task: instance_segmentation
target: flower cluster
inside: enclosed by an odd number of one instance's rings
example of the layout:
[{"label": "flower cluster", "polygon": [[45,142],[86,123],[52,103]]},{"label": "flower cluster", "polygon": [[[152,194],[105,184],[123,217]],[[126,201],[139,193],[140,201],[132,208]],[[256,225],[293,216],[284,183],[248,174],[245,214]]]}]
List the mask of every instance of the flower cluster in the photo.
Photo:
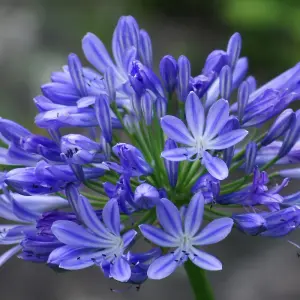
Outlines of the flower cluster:
[{"label": "flower cluster", "polygon": [[[299,178],[300,170],[287,167],[300,161],[299,139],[300,129],[300,112],[287,107],[291,102],[300,98],[300,63],[257,89],[255,77],[247,76],[248,58],[240,57],[242,38],[238,33],[231,35],[226,50],[214,50],[207,57],[203,69],[194,76],[188,58],[183,55],[177,59],[167,54],[159,63],[159,76],[154,73],[151,40],[147,32],[140,28],[133,16],[120,17],[113,35],[111,57],[100,39],[92,33],[86,34],[82,41],[82,50],[91,67],[84,67],[76,54],[70,54],[62,70],[52,73],[50,82],[41,86],[41,94],[34,98],[38,113],[35,119],[36,126],[47,130],[49,137],[36,135],[13,121],[0,118],[1,159],[0,188],[0,216],[14,224],[1,225],[0,244],[14,246],[0,257],[0,266],[14,255],[28,261],[42,263],[53,269],[77,270],[93,266],[100,268],[105,276],[123,282],[139,285],[147,279],[163,279],[188,261],[205,270],[222,270],[222,264],[217,258],[201,250],[202,246],[217,243],[226,238],[234,226],[249,235],[276,237],[285,236],[300,225],[300,193],[284,196],[279,194],[290,180]],[[149,243],[149,250],[137,253],[131,249],[142,235]],[[286,165],[285,169],[268,174],[268,169],[275,164]],[[273,123],[266,132],[257,134],[259,128],[268,121]],[[282,182],[278,186],[274,180],[283,176]],[[204,220],[211,221],[201,229]],[[230,207],[241,208],[231,213]]]}]

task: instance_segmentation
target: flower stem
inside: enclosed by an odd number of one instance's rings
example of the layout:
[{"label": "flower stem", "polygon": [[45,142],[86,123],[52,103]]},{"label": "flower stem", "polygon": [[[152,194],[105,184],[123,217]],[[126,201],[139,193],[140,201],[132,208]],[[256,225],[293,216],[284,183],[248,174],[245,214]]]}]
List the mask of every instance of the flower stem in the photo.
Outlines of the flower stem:
[{"label": "flower stem", "polygon": [[207,279],[206,277],[205,270],[202,269],[195,265],[189,260],[184,264],[184,266],[191,286],[194,292],[195,297],[193,298],[196,300],[213,300],[214,298],[212,290],[210,284]]}]

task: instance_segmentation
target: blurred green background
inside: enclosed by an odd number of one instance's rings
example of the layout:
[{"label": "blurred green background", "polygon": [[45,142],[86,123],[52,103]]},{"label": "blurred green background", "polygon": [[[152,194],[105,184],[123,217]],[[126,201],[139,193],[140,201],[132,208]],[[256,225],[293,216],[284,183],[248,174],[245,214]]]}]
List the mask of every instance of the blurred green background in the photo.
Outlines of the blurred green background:
[{"label": "blurred green background", "polygon": [[[237,31],[241,33],[243,38],[242,56],[248,56],[250,65],[249,73],[257,78],[259,85],[300,61],[300,0],[186,0],[182,1],[156,0],[0,0],[0,116],[17,121],[36,132],[33,121],[36,111],[31,99],[39,93],[39,86],[48,81],[51,72],[59,69],[66,61],[68,53],[75,52],[83,58],[81,51],[81,39],[88,30],[98,35],[110,49],[112,32],[120,16],[130,14],[136,17],[141,28],[145,28],[152,38],[156,67],[162,55],[171,54],[177,57],[181,54],[187,55],[191,61],[193,75],[199,74],[203,66],[205,58],[212,49],[224,49],[231,34]],[[299,300],[300,290],[299,280],[300,266],[295,249],[284,240],[271,240],[247,237],[235,231],[225,242],[209,249],[224,262],[224,271],[210,274],[217,300]],[[0,299],[7,300],[47,299],[51,300],[154,299],[191,299],[191,293],[182,269],[165,281],[147,283],[139,293],[131,291],[115,295],[108,290],[114,284],[104,279],[100,271],[95,269],[58,275],[43,266],[35,265],[14,259],[0,270]],[[292,239],[300,242],[300,236],[296,234]]]}]

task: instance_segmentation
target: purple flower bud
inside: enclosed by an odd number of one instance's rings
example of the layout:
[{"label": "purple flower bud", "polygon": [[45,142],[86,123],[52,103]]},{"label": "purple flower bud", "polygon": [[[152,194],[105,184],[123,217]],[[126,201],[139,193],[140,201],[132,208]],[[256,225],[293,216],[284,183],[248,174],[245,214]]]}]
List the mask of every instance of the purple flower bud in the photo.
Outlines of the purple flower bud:
[{"label": "purple flower bud", "polygon": [[190,191],[195,194],[195,193],[201,191],[205,200],[205,204],[212,203],[216,199],[220,192],[220,181],[215,178],[209,174],[207,172],[207,174],[200,176]]},{"label": "purple flower bud", "polygon": [[286,235],[297,228],[300,224],[300,207],[298,206],[293,206],[285,209],[270,213],[264,216],[266,220],[266,225],[267,229],[265,232],[261,233],[262,236],[277,237],[285,236]]},{"label": "purple flower bud", "polygon": [[144,65],[149,68],[152,68],[152,46],[151,39],[149,35],[144,29],[140,30],[140,37],[139,50],[139,54]]},{"label": "purple flower bud", "polygon": [[70,164],[76,164],[80,165],[90,163],[92,162],[96,154],[101,148],[99,144],[88,138],[79,134],[71,134],[61,137],[61,150],[63,158]]},{"label": "purple flower bud", "polygon": [[43,235],[36,232],[30,231],[32,232],[27,233],[25,237],[21,242],[22,252],[17,257],[27,261],[38,263],[47,263],[50,253],[54,250],[58,248],[63,246],[64,244],[57,240],[57,238],[53,235]]},{"label": "purple flower bud", "polygon": [[115,80],[115,72],[113,68],[112,67],[108,67],[105,72],[104,77],[104,83],[106,90],[108,94],[109,102],[112,103],[116,98]]},{"label": "purple flower bud", "polygon": [[113,53],[118,65],[121,65],[122,59],[124,55],[125,51],[132,47],[139,49],[139,45],[140,33],[139,27],[135,19],[131,16],[122,16],[119,20],[113,36]]},{"label": "purple flower bud", "polygon": [[230,168],[232,160],[233,156],[234,158],[235,151],[235,147],[233,146],[223,150],[223,160],[226,164],[228,168]]},{"label": "purple flower bud", "polygon": [[247,84],[248,82],[249,88],[249,95],[255,91],[257,87],[256,79],[252,76],[248,76],[246,79]]},{"label": "purple flower bud", "polygon": [[108,97],[104,95],[100,95],[96,100],[95,105],[95,111],[97,119],[103,135],[107,142],[110,143],[112,140],[112,124],[110,110]]},{"label": "purple flower bud", "polygon": [[299,138],[300,130],[300,111],[299,109],[296,113],[296,118],[291,122],[290,127],[290,128],[286,133],[284,137],[283,142],[278,154],[279,157],[283,157],[288,154]]},{"label": "purple flower bud", "polygon": [[232,72],[230,67],[226,65],[222,68],[222,69],[220,73],[220,92],[221,98],[223,98],[227,100],[229,100],[232,88]]},{"label": "purple flower bud", "polygon": [[236,214],[232,216],[233,219],[239,228],[241,230],[247,234],[252,235],[257,235],[264,231],[266,228],[266,221],[262,215],[255,213],[246,213],[244,214]]},{"label": "purple flower bud", "polygon": [[68,64],[69,70],[72,80],[74,86],[81,97],[86,96],[87,96],[87,92],[86,83],[83,75],[81,62],[76,54],[71,53],[68,57]]},{"label": "purple flower bud", "polygon": [[22,126],[13,121],[1,118],[0,119],[0,135],[1,135],[6,139],[11,142],[16,143],[14,144],[19,145],[21,141],[21,139],[23,139],[31,135],[31,132]]},{"label": "purple flower bud", "polygon": [[254,169],[255,165],[255,162],[258,149],[257,144],[254,142],[249,142],[246,147],[245,158],[245,173],[248,174],[252,173]]},{"label": "purple flower bud", "polygon": [[58,82],[50,82],[52,83],[47,83],[41,86],[41,89],[44,96],[48,98],[54,103],[68,106],[71,105],[76,105],[76,103],[80,97],[80,96],[76,87],[71,84],[62,83]]},{"label": "purple flower bud", "polygon": [[132,176],[134,175],[131,174],[135,174],[134,176],[139,176],[152,174],[153,170],[150,166],[146,161],[142,153],[135,147],[129,144],[123,143],[117,143],[119,144],[115,145],[112,149],[116,156],[117,155],[120,159],[120,161],[125,173],[127,173]]},{"label": "purple flower bud", "polygon": [[159,119],[165,116],[166,115],[167,107],[167,101],[166,99],[162,97],[158,97],[155,102],[156,114]]},{"label": "purple flower bud", "polygon": [[229,65],[233,68],[240,55],[242,45],[242,41],[241,36],[239,33],[234,33],[229,40],[227,48],[227,52],[229,57]]},{"label": "purple flower bud", "polygon": [[[170,187],[175,187],[177,183],[178,175],[179,162],[164,159],[164,163],[167,173],[170,185],[172,186]],[[176,142],[171,139],[167,139],[165,143],[164,150],[169,150],[177,148],[177,146]]]},{"label": "purple flower bud", "polygon": [[146,91],[144,95],[142,96],[141,101],[141,109],[143,117],[147,126],[150,126],[152,122],[153,108],[154,99],[152,94]]},{"label": "purple flower bud", "polygon": [[143,65],[138,61],[133,61],[129,75],[130,82],[132,86],[132,87],[139,97],[140,96],[147,90],[147,89],[153,92],[157,97],[159,96],[163,96],[163,89],[159,79],[158,78],[152,70]]},{"label": "purple flower bud", "polygon": [[178,96],[180,101],[185,102],[187,96],[190,90],[190,86],[189,86],[191,74],[191,67],[188,58],[183,55],[181,55],[178,60]]},{"label": "purple flower bud", "polygon": [[159,67],[160,69],[160,73],[162,80],[164,86],[168,93],[172,93],[175,89],[177,82],[177,72],[178,70],[177,63],[176,59],[172,56],[170,55],[166,55],[161,59]]},{"label": "purple flower bud", "polygon": [[18,168],[10,171],[6,174],[5,178],[5,182],[8,186],[12,188],[17,192],[22,195],[41,194],[48,194],[58,190],[52,186],[52,181],[50,184],[42,181],[36,176],[35,167],[29,167],[27,168]]},{"label": "purple flower bud", "polygon": [[193,78],[192,77],[191,83],[194,91],[197,95],[201,99],[215,80],[217,75],[215,72],[211,72],[208,76],[201,74]]},{"label": "purple flower bud", "polygon": [[267,89],[256,97],[254,100],[250,101],[253,94],[253,92],[250,96],[249,101],[245,109],[245,113],[243,119],[244,127],[257,126],[262,124],[283,111],[293,100],[297,94],[291,92],[287,89],[283,91],[281,91],[274,89]]},{"label": "purple flower bud", "polygon": [[160,196],[159,193],[156,188],[147,183],[143,183],[136,188],[134,195],[134,202],[137,207],[141,209],[149,209],[153,207],[157,204],[159,203]]},{"label": "purple flower bud", "polygon": [[56,143],[53,141],[45,137],[37,135],[31,135],[25,138],[21,138],[20,143],[21,148],[25,150],[26,152],[31,153],[39,154],[43,156],[47,159],[54,161],[61,161],[60,154],[60,150]]},{"label": "purple flower bud", "polygon": [[249,90],[250,92],[249,83],[246,81],[245,81],[239,86],[238,93],[238,98],[237,102],[238,106],[238,116],[239,120],[242,120],[246,106],[248,102],[249,96]]},{"label": "purple flower bud", "polygon": [[42,112],[37,115],[35,119],[35,122],[40,128],[55,129],[62,127],[68,127],[72,126],[79,127],[89,127],[98,125],[94,109],[92,108],[86,108],[80,109],[76,106],[63,106],[63,108],[56,109]]},{"label": "purple flower bud", "polygon": [[296,120],[296,115],[293,111],[292,109],[286,109],[279,115],[269,130],[267,134],[264,138],[261,143],[264,147],[265,146],[271,143],[277,139],[290,129],[292,127]]},{"label": "purple flower bud", "polygon": [[208,56],[206,60],[205,65],[203,69],[203,73],[206,77],[207,76],[212,72],[219,74],[221,70],[224,66],[228,64],[228,56],[226,52],[222,50],[213,50]]}]

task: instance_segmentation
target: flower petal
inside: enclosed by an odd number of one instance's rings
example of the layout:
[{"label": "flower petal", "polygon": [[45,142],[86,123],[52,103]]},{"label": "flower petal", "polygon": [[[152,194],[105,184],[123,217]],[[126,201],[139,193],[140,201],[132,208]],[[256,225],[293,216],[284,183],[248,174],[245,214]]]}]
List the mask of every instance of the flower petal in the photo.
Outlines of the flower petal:
[{"label": "flower petal", "polygon": [[171,161],[181,161],[186,160],[197,154],[197,149],[193,147],[188,147],[190,148],[177,148],[166,150],[161,153],[161,157]]},{"label": "flower petal", "polygon": [[88,228],[94,232],[94,233],[102,238],[107,238],[110,234],[108,231],[99,219],[96,214],[89,201],[84,197],[80,195],[77,203],[78,211],[79,214],[82,221],[87,227]]},{"label": "flower petal", "polygon": [[39,213],[36,213],[27,209],[22,205],[13,199],[12,200],[12,210],[15,215],[20,219],[25,222],[35,222],[40,215]]},{"label": "flower petal", "polygon": [[197,137],[201,137],[203,134],[204,127],[205,123],[205,117],[204,108],[199,98],[194,92],[190,92],[186,100],[185,107],[186,121],[187,119],[188,126],[194,137],[197,139]]},{"label": "flower petal", "polygon": [[102,239],[98,237],[86,230],[81,226],[75,223],[70,221],[63,220],[54,222],[51,228],[52,232],[56,236],[58,240],[67,245],[78,247],[82,247],[82,246],[94,248],[100,248],[102,244]]},{"label": "flower petal", "polygon": [[176,247],[178,244],[177,239],[160,229],[151,225],[145,224],[141,224],[139,227],[144,237],[155,244],[156,245],[163,247]]},{"label": "flower petal", "polygon": [[210,174],[214,177],[219,180],[223,180],[228,177],[228,172],[229,174],[228,168],[225,162],[219,158],[215,157],[214,157],[206,151],[203,152],[203,157],[202,162],[205,166]]},{"label": "flower petal", "polygon": [[85,247],[75,247],[67,245],[54,249],[49,256],[47,263],[52,264],[59,264],[64,260],[78,260],[83,254],[92,253],[96,250],[92,249],[89,249]]},{"label": "flower petal", "polygon": [[224,134],[220,135],[211,141],[210,141],[208,146],[206,147],[209,149],[219,150],[226,149],[238,143],[244,139],[248,133],[248,131],[243,129],[237,129],[228,132]]},{"label": "flower petal", "polygon": [[197,192],[192,198],[188,206],[187,210],[185,214],[184,223],[184,230],[186,234],[190,236],[194,236],[198,231],[202,223],[204,208],[204,202],[205,204],[204,198],[202,192]]},{"label": "flower petal", "polygon": [[87,91],[86,84],[84,78],[82,69],[82,65],[77,55],[73,53],[71,53],[68,57],[68,64],[69,70],[73,83],[76,88],[78,92],[81,96],[85,96],[87,95]]},{"label": "flower petal", "polygon": [[124,243],[124,248],[128,247],[131,243],[137,234],[138,233],[134,230],[129,230],[129,231],[124,234],[123,234],[122,238]]},{"label": "flower petal", "polygon": [[113,233],[118,236],[120,235],[120,216],[119,209],[117,201],[114,200],[116,199],[111,199],[105,206],[103,210],[103,216],[102,214],[103,220],[107,228]]},{"label": "flower petal", "polygon": [[104,73],[106,68],[108,67],[112,67],[114,66],[109,54],[108,53],[104,45],[100,39],[95,35],[92,33],[87,33],[84,37],[82,41],[82,45],[83,51],[87,60],[98,70],[102,73]]},{"label": "flower petal", "polygon": [[222,268],[222,263],[215,257],[207,253],[193,247],[191,250],[192,250],[192,252],[189,256],[190,260],[196,265],[201,268],[206,270],[213,271],[221,270]]},{"label": "flower petal", "polygon": [[21,249],[21,246],[19,245],[16,246],[11,248],[7,251],[3,253],[0,257],[0,267],[5,263],[13,256],[18,253]]},{"label": "flower petal", "polygon": [[176,206],[169,200],[165,198],[161,199],[159,204],[157,204],[156,212],[159,222],[166,232],[175,237],[177,237],[182,234],[182,223],[181,219],[180,214]]},{"label": "flower petal", "polygon": [[168,276],[173,272],[174,272],[176,268],[178,265],[176,261],[175,262],[174,254],[168,254],[160,257],[153,262],[150,266],[147,272],[148,278],[157,280],[162,279]]},{"label": "flower petal", "polygon": [[116,280],[122,282],[127,282],[129,279],[131,275],[131,269],[128,263],[123,257],[118,257],[114,262],[112,267],[111,268],[111,276]]},{"label": "flower petal", "polygon": [[165,134],[176,142],[191,146],[194,146],[196,142],[192,136],[189,132],[185,124],[179,119],[173,116],[168,115],[161,118],[161,126]]},{"label": "flower petal", "polygon": [[68,260],[62,261],[59,265],[60,268],[68,270],[78,270],[86,268],[91,266],[94,265],[94,262],[90,260],[85,260],[87,261],[82,260],[72,259],[73,260]]},{"label": "flower petal", "polygon": [[204,134],[205,138],[209,139],[210,140],[214,138],[220,131],[224,126],[228,120],[229,116],[229,106],[228,101],[224,100],[225,99],[220,99],[211,106],[208,113],[206,122],[206,126]]},{"label": "flower petal", "polygon": [[198,235],[196,235],[193,239],[193,245],[200,245],[198,246],[205,245],[214,244],[226,238],[231,231],[232,229],[233,224],[233,220],[230,218],[222,218],[211,221]]},{"label": "flower petal", "polygon": [[11,193],[11,194],[16,201],[17,202],[28,209],[30,211],[39,212],[43,212],[53,210],[59,208],[67,207],[68,205],[68,201],[62,197],[46,195],[40,196],[42,195],[26,196],[15,193]]}]

